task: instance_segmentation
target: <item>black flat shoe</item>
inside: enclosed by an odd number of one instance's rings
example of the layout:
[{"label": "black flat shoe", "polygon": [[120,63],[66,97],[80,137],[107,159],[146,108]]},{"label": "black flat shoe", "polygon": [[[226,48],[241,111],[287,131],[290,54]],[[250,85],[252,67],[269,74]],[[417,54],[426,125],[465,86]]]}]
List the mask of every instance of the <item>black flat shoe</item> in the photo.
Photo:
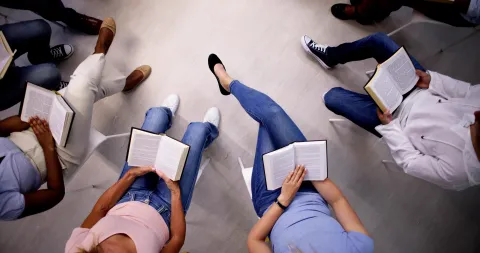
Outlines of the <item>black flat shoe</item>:
[{"label": "black flat shoe", "polygon": [[362,0],[350,0],[351,5],[358,5],[362,3]]},{"label": "black flat shoe", "polygon": [[357,8],[355,8],[355,14],[351,15],[347,15],[345,12],[345,8],[349,6],[351,6],[347,4],[334,4],[331,8],[331,13],[337,18],[341,20],[355,20],[359,23],[363,25],[370,25],[374,23],[373,19],[364,18],[359,15],[357,11]]},{"label": "black flat shoe", "polygon": [[210,54],[208,58],[208,64],[209,68],[214,75],[216,79],[219,86],[220,92],[224,95],[228,95],[231,93],[224,89],[220,82],[218,77],[216,76],[214,71],[214,67],[216,64],[220,64],[223,65],[224,69],[226,70],[225,66],[222,62],[218,57],[218,56],[214,54]]}]

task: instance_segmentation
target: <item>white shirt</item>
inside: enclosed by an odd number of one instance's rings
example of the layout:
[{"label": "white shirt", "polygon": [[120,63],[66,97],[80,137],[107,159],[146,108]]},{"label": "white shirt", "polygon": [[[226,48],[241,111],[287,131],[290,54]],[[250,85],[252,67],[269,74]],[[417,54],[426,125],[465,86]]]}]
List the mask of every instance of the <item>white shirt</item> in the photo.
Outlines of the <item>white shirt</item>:
[{"label": "white shirt", "polygon": [[432,78],[428,89],[416,93],[413,99],[406,100],[402,110],[409,110],[398,113],[393,121],[386,125],[380,125],[375,128],[384,138],[395,161],[406,173],[438,185],[444,189],[461,190],[480,183],[480,163],[474,151],[470,135],[470,125],[474,123],[474,112],[480,110],[480,85],[475,86],[434,72],[430,72]]}]

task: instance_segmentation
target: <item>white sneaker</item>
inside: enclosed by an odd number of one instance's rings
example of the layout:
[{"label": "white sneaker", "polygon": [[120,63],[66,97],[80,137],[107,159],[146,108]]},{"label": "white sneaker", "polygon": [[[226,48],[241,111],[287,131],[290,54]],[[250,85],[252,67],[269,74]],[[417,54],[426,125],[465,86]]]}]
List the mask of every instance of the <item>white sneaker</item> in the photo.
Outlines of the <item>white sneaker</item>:
[{"label": "white sneaker", "polygon": [[214,107],[211,107],[206,113],[204,117],[203,123],[204,122],[208,122],[214,125],[218,128],[219,127],[220,117],[220,112],[218,108]]},{"label": "white sneaker", "polygon": [[174,116],[178,108],[180,100],[179,96],[176,94],[171,94],[163,101],[162,106],[165,107],[169,108],[171,111],[173,116]]}]

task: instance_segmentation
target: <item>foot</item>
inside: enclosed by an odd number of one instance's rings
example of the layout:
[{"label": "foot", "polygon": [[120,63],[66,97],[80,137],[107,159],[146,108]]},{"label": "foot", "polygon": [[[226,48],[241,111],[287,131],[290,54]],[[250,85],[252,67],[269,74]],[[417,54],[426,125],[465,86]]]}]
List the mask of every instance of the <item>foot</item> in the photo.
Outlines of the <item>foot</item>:
[{"label": "foot", "polygon": [[230,92],[230,85],[233,80],[228,74],[222,64],[216,64],[214,67],[214,73],[218,78],[221,85],[226,91]]},{"label": "foot", "polygon": [[311,38],[306,35],[303,35],[301,39],[301,43],[305,51],[315,58],[325,69],[329,69],[335,66],[336,64],[330,60],[327,54],[327,50],[328,46],[326,45],[318,44],[311,39]]},{"label": "foot", "polygon": [[59,62],[67,59],[72,56],[74,52],[74,48],[72,45],[66,44],[62,44],[55,46],[50,49],[50,54],[54,62]]},{"label": "foot", "polygon": [[331,13],[337,18],[343,20],[349,20],[356,19],[356,8],[354,5],[342,4],[334,4],[331,8]]},{"label": "foot", "polygon": [[173,117],[174,116],[178,108],[180,100],[179,96],[176,94],[171,94],[163,101],[162,106],[162,107],[166,107],[169,108],[172,113]]},{"label": "foot", "polygon": [[208,58],[208,65],[210,70],[214,75],[218,83],[220,91],[223,95],[229,95],[230,93],[230,82],[234,80],[227,75],[226,70],[226,69],[222,62],[218,57],[218,56],[214,54],[210,54]]},{"label": "foot", "polygon": [[212,107],[206,112],[203,122],[207,122],[212,124],[218,128],[219,127],[220,119],[220,112],[218,108],[214,107]]},{"label": "foot", "polygon": [[139,86],[145,80],[150,76],[151,72],[151,67],[147,65],[142,65],[134,70],[126,79],[126,82],[124,87],[123,92],[128,92]]},{"label": "foot", "polygon": [[363,25],[370,25],[374,23],[375,22],[372,18],[368,17],[362,17],[362,16],[358,14],[357,6],[353,5],[343,4],[336,4],[331,7],[331,13],[337,18],[343,20],[355,20],[359,23]]},{"label": "foot", "polygon": [[350,0],[350,4],[353,5],[358,5],[362,3],[362,0]]},{"label": "foot", "polygon": [[67,12],[65,20],[63,22],[69,26],[70,27],[77,30],[90,35],[98,35],[102,22],[102,20],[82,14],[81,14],[70,8],[67,8]]},{"label": "foot", "polygon": [[95,48],[95,54],[100,53],[106,54],[108,51],[113,41],[115,34],[116,30],[116,26],[115,21],[111,18],[106,18],[103,22],[99,31],[99,34],[97,42]]}]

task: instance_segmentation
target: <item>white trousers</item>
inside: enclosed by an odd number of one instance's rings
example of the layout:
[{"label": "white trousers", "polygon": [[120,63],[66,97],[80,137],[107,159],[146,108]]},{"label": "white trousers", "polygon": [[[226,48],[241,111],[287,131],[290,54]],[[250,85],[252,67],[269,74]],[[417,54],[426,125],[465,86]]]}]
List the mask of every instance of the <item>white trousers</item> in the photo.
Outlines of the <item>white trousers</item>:
[{"label": "white trousers", "polygon": [[104,68],[106,60],[104,54],[94,54],[86,58],[76,69],[71,77],[69,85],[60,92],[75,112],[75,115],[66,147],[57,147],[58,153],[63,163],[69,167],[73,164],[78,165],[84,157],[88,144],[92,118],[93,106],[96,101],[119,92],[123,90],[126,80],[126,76],[112,77],[107,77],[103,75]]}]

